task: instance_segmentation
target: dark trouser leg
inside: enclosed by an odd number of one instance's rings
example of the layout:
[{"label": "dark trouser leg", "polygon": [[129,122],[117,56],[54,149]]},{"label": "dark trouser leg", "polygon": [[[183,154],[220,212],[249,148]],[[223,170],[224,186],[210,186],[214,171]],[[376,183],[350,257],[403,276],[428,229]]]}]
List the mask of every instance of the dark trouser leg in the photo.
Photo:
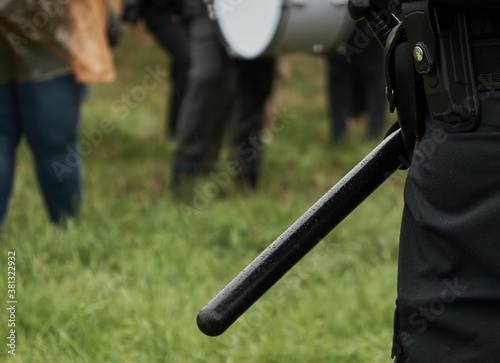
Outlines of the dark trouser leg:
[{"label": "dark trouser leg", "polygon": [[74,216],[78,214],[81,201],[81,193],[80,156],[78,155],[77,136],[81,90],[81,86],[75,83],[74,77],[70,75],[43,82],[33,83],[17,83],[17,96],[20,106],[23,130],[34,156],[39,184],[52,221],[56,223],[66,216]]},{"label": "dark trouser leg", "polygon": [[163,48],[171,54],[171,74],[173,87],[170,96],[169,106],[170,104],[169,118],[167,125],[168,132],[171,136],[175,136],[182,101],[186,91],[188,73],[190,61],[189,56],[189,44],[187,26],[183,23],[172,23],[172,13],[163,11],[159,12],[154,8],[148,8],[145,12],[145,18],[149,29]]},{"label": "dark trouser leg", "polygon": [[334,143],[338,142],[344,135],[346,131],[346,121],[348,109],[349,99],[352,92],[351,73],[351,68],[343,55],[334,54],[328,57],[328,95],[331,131],[331,142]]},{"label": "dark trouser leg", "polygon": [[203,172],[212,170],[216,164],[222,140],[225,123],[228,118],[229,86],[229,79],[230,63],[207,16],[199,16],[190,22],[190,44],[191,66],[189,73],[188,88],[182,104],[176,136],[177,142],[177,147],[174,157],[173,173],[175,185],[175,175],[182,170],[187,170],[195,172],[199,171]]},{"label": "dark trouser leg", "polygon": [[0,226],[5,216],[8,202],[12,187],[14,174],[15,156],[15,150],[18,144],[22,132],[19,118],[18,105],[15,95],[14,83],[9,83],[0,85]]},{"label": "dark trouser leg", "polygon": [[376,139],[380,137],[382,133],[388,108],[385,93],[385,87],[386,85],[384,77],[382,65],[380,69],[373,69],[370,73],[366,75],[366,92],[365,99],[366,99],[369,116],[366,135],[368,139]]},{"label": "dark trouser leg", "polygon": [[500,202],[500,165],[498,161],[498,146],[500,142],[500,91],[479,94],[485,98],[481,101],[483,115],[480,126],[472,132],[450,133],[445,130],[443,122],[427,119],[425,132],[421,140],[416,144],[411,166],[407,175],[404,195],[405,205],[402,222],[399,250],[398,285],[399,315],[400,343],[409,362],[471,362],[475,361],[496,362],[500,354],[498,343],[500,339],[500,315],[498,311],[500,296],[500,265],[498,209]]},{"label": "dark trouser leg", "polygon": [[259,169],[263,148],[262,137],[261,133],[265,116],[265,108],[266,102],[271,92],[274,80],[275,64],[275,58],[261,58],[251,61],[245,61],[239,60],[235,61],[236,75],[236,96],[232,120],[232,158],[236,162],[237,168],[243,178],[249,179],[254,188],[260,172]]}]

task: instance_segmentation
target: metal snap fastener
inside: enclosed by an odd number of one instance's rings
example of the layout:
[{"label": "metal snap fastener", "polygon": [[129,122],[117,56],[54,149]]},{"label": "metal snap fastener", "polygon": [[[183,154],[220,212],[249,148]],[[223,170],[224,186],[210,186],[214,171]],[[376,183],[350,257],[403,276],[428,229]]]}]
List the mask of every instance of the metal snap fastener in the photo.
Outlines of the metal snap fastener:
[{"label": "metal snap fastener", "polygon": [[416,46],[413,51],[413,55],[416,62],[422,62],[424,58],[424,53],[423,49],[419,46]]}]

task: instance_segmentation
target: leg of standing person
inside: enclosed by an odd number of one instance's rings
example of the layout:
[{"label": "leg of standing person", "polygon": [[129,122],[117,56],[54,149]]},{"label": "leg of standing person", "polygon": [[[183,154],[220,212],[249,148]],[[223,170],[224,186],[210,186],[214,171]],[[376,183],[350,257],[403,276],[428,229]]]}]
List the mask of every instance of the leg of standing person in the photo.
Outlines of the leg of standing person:
[{"label": "leg of standing person", "polygon": [[351,90],[351,94],[349,98],[347,113],[347,118],[355,122],[360,120],[358,119],[363,116],[367,109],[366,90],[365,92],[366,86],[364,76],[358,72],[353,72],[353,77]]},{"label": "leg of standing person", "polygon": [[195,174],[199,172],[209,172],[215,167],[223,137],[225,123],[228,118],[229,81],[230,63],[228,58],[207,15],[203,14],[195,17],[190,22],[190,52],[191,66],[188,78],[188,86],[185,97],[182,103],[176,135],[177,145],[173,162],[173,187],[174,193],[181,183],[182,174]]},{"label": "leg of standing person", "polygon": [[339,142],[346,133],[346,121],[348,110],[349,98],[352,92],[352,87],[351,68],[344,56],[340,54],[333,54],[327,57],[328,65],[328,98],[330,118],[330,140],[331,144],[335,144]]},{"label": "leg of standing person", "polygon": [[[372,140],[380,138],[383,130],[388,109],[385,91],[386,84],[384,75],[384,71],[382,58],[383,52],[380,55],[380,62],[375,61],[370,65],[366,65],[364,73],[363,71],[365,82],[365,96],[367,108],[369,116],[366,132],[366,137],[368,140]],[[379,56],[379,53],[373,56]]]},{"label": "leg of standing person", "polygon": [[235,60],[236,78],[236,91],[234,108],[232,118],[232,156],[239,178],[248,183],[254,189],[257,184],[257,180],[260,174],[260,163],[263,151],[262,134],[262,129],[265,117],[265,106],[271,92],[274,79],[274,75],[276,63],[274,58],[263,57],[255,60]]},{"label": "leg of standing person", "polygon": [[0,177],[0,226],[5,218],[9,198],[11,191],[14,177],[15,157],[15,151],[20,139],[22,130],[20,125],[19,118],[18,105],[15,94],[15,88],[13,83],[0,84]]},{"label": "leg of standing person", "polygon": [[34,156],[38,180],[52,222],[57,223],[66,217],[77,216],[81,202],[81,176],[80,167],[81,161],[79,153],[84,150],[79,150],[77,143],[78,124],[81,95],[81,86],[75,82],[74,76],[68,75],[47,81],[24,83],[17,83],[17,99],[20,105],[20,111],[23,131]]},{"label": "leg of standing person", "polygon": [[189,44],[187,27],[180,16],[174,14],[168,11],[159,11],[154,7],[147,7],[144,11],[144,17],[147,23],[149,29],[163,48],[171,55],[171,65],[172,89],[170,95],[169,105],[170,109],[168,116],[166,131],[174,138],[176,130],[182,101],[186,91],[188,73],[190,61],[189,56]]},{"label": "leg of standing person", "polygon": [[400,357],[400,362],[470,362],[475,361],[496,362],[500,356],[500,349],[497,343],[500,338],[500,315],[498,311],[500,299],[500,254],[498,246],[498,206],[500,202],[500,185],[498,181],[500,165],[496,159],[498,146],[500,142],[500,92],[483,93],[484,99],[482,103],[483,117],[477,130],[461,133],[451,133],[446,130],[443,122],[427,118],[425,134],[416,145],[411,166],[407,175],[404,194],[405,205],[401,228],[398,270],[398,308],[396,312],[395,353],[405,355],[407,359]]}]

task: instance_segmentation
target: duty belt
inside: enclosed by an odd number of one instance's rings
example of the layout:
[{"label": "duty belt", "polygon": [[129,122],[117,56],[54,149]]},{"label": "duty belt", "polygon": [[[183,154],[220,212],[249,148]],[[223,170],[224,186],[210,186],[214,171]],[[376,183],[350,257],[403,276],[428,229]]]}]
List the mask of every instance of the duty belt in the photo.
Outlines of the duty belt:
[{"label": "duty belt", "polygon": [[[382,6],[383,0],[350,0],[350,14],[355,20],[364,18],[380,42],[385,48],[385,69],[387,84],[387,97],[390,104],[391,112],[397,110],[399,123],[405,134],[414,135],[418,140],[424,134],[424,121],[428,113],[434,119],[441,121],[450,132],[466,132],[474,130],[479,124],[481,119],[481,106],[479,92],[500,90],[500,34],[494,39],[487,39],[484,34],[471,34],[476,31],[490,30],[488,25],[474,19],[474,29],[471,28],[471,8],[466,8],[461,5],[472,6],[472,1],[460,2],[460,6],[452,6],[451,1],[416,0],[402,2],[400,20]],[[500,8],[495,1],[495,12]]]}]

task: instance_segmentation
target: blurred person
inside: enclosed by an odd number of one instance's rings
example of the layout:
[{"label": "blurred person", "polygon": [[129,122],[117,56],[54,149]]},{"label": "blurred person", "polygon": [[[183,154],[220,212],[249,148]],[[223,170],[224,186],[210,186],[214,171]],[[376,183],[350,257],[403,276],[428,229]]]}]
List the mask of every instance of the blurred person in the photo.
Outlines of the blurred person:
[{"label": "blurred person", "polygon": [[354,29],[348,42],[342,44],[327,57],[328,79],[328,101],[330,117],[330,139],[332,144],[336,144],[345,136],[348,118],[358,116],[366,110],[368,117],[368,123],[366,131],[366,138],[370,140],[380,137],[383,129],[387,110],[385,94],[385,83],[383,53],[383,49],[363,22],[359,22],[354,25]]},{"label": "blurred person", "polygon": [[166,124],[166,133],[173,137],[176,131],[182,99],[185,93],[189,68],[189,46],[187,26],[185,19],[182,15],[182,0],[125,0],[123,20],[134,24],[142,17],[145,21],[148,29],[165,51],[169,53],[171,57],[171,65],[172,89],[169,102],[170,107]]},{"label": "blurred person", "polygon": [[265,104],[271,92],[274,79],[275,59],[263,57],[255,60],[234,60],[229,57],[218,36],[216,25],[209,17],[204,2],[200,0],[186,0],[185,5],[185,15],[189,20],[189,30],[191,65],[188,78],[188,86],[181,110],[176,138],[177,144],[172,167],[172,187],[175,194],[179,194],[179,188],[191,188],[190,180],[200,174],[207,174],[214,170],[217,163],[225,128],[230,118],[231,142],[231,155],[230,172],[245,186],[255,190],[260,173],[260,163],[263,149],[261,132],[265,115]]},{"label": "blurred person", "polygon": [[81,159],[78,153],[77,139],[80,107],[83,83],[112,81],[115,76],[112,59],[106,34],[107,12],[105,1],[87,0],[73,0],[67,3],[54,0],[41,1],[21,0],[8,0],[0,2],[0,224],[4,219],[13,183],[15,164],[15,153],[21,137],[25,137],[34,156],[37,177],[51,221],[57,223],[79,214],[82,196],[82,187],[80,165]]}]

